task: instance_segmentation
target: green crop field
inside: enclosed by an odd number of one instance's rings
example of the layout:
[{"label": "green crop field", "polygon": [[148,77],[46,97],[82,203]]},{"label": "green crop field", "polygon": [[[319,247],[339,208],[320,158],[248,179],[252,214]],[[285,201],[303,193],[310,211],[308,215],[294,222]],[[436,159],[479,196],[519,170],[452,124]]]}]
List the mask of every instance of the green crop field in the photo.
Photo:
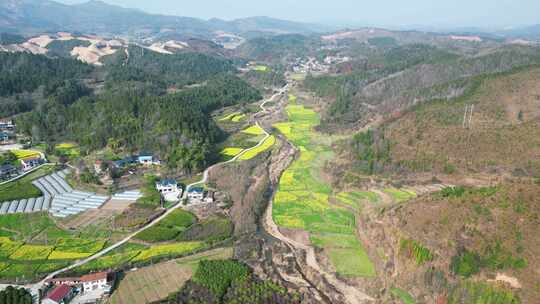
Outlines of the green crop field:
[{"label": "green crop field", "polygon": [[77,271],[84,272],[102,270],[110,268],[119,267],[126,264],[130,261],[134,259],[140,252],[140,250],[133,250],[125,252],[110,254],[106,255],[90,262],[76,269]]},{"label": "green crop field", "polygon": [[177,243],[169,244],[153,246],[149,248],[143,250],[132,260],[135,262],[140,261],[144,261],[153,258],[165,256],[178,256],[192,252],[205,246],[205,242],[181,242]]},{"label": "green crop field", "polygon": [[14,154],[18,159],[21,159],[31,157],[39,157],[40,155],[39,151],[29,150],[11,150],[10,152]]},{"label": "green crop field", "polygon": [[30,214],[13,214],[0,216],[0,231],[2,235],[0,239],[0,265],[11,265],[7,267],[0,267],[0,279],[11,278],[34,280],[45,274],[64,267],[74,261],[94,254],[106,246],[107,239],[98,237],[90,231],[83,230],[79,231],[69,231],[60,229],[46,213],[34,213]]},{"label": "green crop field", "polygon": [[341,192],[336,195],[336,199],[342,203],[350,207],[356,211],[361,211],[364,202],[375,203],[379,201],[379,197],[376,193],[367,191],[353,191],[349,192]]},{"label": "green crop field", "polygon": [[257,125],[254,125],[242,131],[242,133],[248,134],[251,135],[261,135],[265,134],[263,129]]},{"label": "green crop field", "polygon": [[[15,240],[23,240],[31,238],[39,234],[44,230],[51,227],[55,227],[56,225],[46,212],[41,213],[19,214],[11,214],[0,216],[0,235],[7,236]],[[24,222],[24,225],[20,224]]]},{"label": "green crop field", "polygon": [[310,232],[313,243],[328,250],[330,259],[337,272],[345,276],[375,276],[375,270],[360,242],[355,237],[356,224],[354,214],[346,209],[331,205],[329,199],[333,192],[332,188],[322,180],[319,174],[327,160],[332,158],[333,154],[330,148],[332,138],[316,132],[312,129],[320,123],[320,117],[318,113],[301,105],[296,104],[296,99],[295,95],[289,95],[290,104],[287,108],[289,122],[275,124],[274,127],[287,137],[300,151],[300,156],[283,174],[279,183],[279,187],[274,199],[273,208],[273,218],[277,225],[284,227],[302,229]]},{"label": "green crop field", "polygon": [[248,151],[239,157],[240,160],[247,160],[251,159],[255,157],[259,154],[265,151],[270,148],[275,144],[276,140],[276,139],[273,135],[271,136],[270,136],[258,147]]},{"label": "green crop field", "polygon": [[397,202],[403,202],[411,199],[416,197],[416,193],[413,192],[408,190],[404,190],[391,188],[386,188],[388,189],[384,189],[384,192],[388,194]]},{"label": "green crop field", "polygon": [[80,151],[79,147],[75,144],[71,143],[62,143],[55,146],[55,150],[60,154],[71,158],[76,158],[80,156]]},{"label": "green crop field", "polygon": [[220,153],[222,156],[229,157],[234,157],[240,153],[244,150],[243,148],[227,147],[228,148],[224,148]]},{"label": "green crop field", "polygon": [[20,247],[14,252],[9,257],[9,259],[14,260],[22,260],[26,261],[41,260],[45,260],[53,250],[54,248],[53,246],[37,245],[24,245]]},{"label": "green crop field", "polygon": [[397,288],[391,288],[390,291],[392,294],[393,295],[399,299],[400,299],[403,304],[416,304],[416,303],[413,297],[407,292],[401,289]]},{"label": "green crop field", "polygon": [[177,209],[156,225],[147,229],[136,235],[136,239],[151,243],[171,240],[176,238],[178,235],[196,222],[195,216],[188,212],[181,209]]},{"label": "green crop field", "polygon": [[269,71],[269,68],[267,66],[263,65],[258,65],[254,67],[254,70],[257,71],[261,72],[265,72]]},{"label": "green crop field", "polygon": [[219,119],[221,122],[229,121],[237,123],[244,119],[246,116],[247,115],[239,112],[235,112],[230,114],[229,114]]}]

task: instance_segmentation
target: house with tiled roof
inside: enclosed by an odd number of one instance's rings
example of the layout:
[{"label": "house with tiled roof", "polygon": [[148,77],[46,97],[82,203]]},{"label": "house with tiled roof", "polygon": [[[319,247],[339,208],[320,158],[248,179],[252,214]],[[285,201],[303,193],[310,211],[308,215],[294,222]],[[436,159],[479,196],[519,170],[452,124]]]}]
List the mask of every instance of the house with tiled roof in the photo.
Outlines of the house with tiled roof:
[{"label": "house with tiled roof", "polygon": [[70,286],[63,284],[52,289],[42,301],[43,304],[67,304],[73,298],[74,294],[74,288]]},{"label": "house with tiled roof", "polygon": [[108,272],[99,272],[81,276],[80,280],[83,286],[83,292],[87,293],[86,292],[98,290],[98,289],[105,292],[110,292],[111,287],[108,283]]}]

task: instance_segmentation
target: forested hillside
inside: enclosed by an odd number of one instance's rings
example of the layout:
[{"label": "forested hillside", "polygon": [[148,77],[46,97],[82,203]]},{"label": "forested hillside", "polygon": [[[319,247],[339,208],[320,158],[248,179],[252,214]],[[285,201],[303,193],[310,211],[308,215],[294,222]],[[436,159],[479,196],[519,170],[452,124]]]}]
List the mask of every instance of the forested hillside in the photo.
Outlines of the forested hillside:
[{"label": "forested hillside", "polygon": [[81,144],[83,151],[89,151],[102,148],[112,141],[129,151],[149,150],[159,152],[169,166],[186,168],[200,169],[216,155],[213,150],[213,146],[222,136],[221,130],[216,126],[210,116],[210,112],[219,108],[236,104],[256,101],[261,98],[258,92],[243,81],[233,75],[218,75],[207,80],[205,85],[183,90],[177,94],[154,96],[135,90],[128,89],[117,92],[109,92],[96,96],[83,98],[72,104],[63,103],[59,98],[53,98],[30,113],[21,116],[17,121],[22,131],[32,135],[35,140],[53,144],[63,140],[75,141]]},{"label": "forested hillside", "polygon": [[235,68],[230,60],[207,55],[199,53],[189,53],[163,54],[147,50],[137,46],[131,46],[126,50],[112,55],[104,60],[110,72],[108,78],[108,82],[137,81],[146,81],[155,82],[159,81],[165,85],[180,87],[201,82],[216,74],[235,72]]},{"label": "forested hillside", "polygon": [[319,39],[302,35],[294,35],[283,35],[267,37],[254,38],[241,45],[237,50],[238,54],[243,57],[263,61],[283,63],[288,59],[292,59],[299,56],[305,56],[315,51],[318,45],[322,44]]},{"label": "forested hillside", "polygon": [[[4,117],[31,110],[37,102],[42,101],[52,95],[63,95],[75,87],[79,88],[82,97],[82,84],[79,82],[88,76],[95,68],[75,60],[62,58],[53,59],[40,55],[35,55],[27,53],[8,53],[0,52],[0,117]],[[67,88],[63,91],[58,91],[57,88]]]}]

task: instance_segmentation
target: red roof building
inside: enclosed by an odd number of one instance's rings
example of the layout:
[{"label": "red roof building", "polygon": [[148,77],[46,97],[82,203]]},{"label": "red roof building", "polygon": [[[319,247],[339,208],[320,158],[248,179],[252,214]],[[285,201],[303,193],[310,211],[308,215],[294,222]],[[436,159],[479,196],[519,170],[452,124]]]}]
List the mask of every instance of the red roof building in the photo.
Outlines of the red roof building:
[{"label": "red roof building", "polygon": [[73,288],[67,285],[62,284],[56,287],[50,292],[47,295],[45,299],[44,299],[42,303],[45,304],[60,304],[69,302],[69,301],[73,296]]}]

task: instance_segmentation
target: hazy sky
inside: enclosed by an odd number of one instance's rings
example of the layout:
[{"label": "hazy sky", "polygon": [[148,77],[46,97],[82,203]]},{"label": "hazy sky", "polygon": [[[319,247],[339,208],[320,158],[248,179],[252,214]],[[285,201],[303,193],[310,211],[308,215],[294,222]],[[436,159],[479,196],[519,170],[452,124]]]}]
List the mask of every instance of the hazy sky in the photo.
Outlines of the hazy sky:
[{"label": "hazy sky", "polygon": [[[137,8],[154,13],[168,14],[203,18],[206,19],[214,17],[225,19],[253,16],[267,16],[299,21],[321,22],[337,24],[395,26],[421,25],[434,26],[509,26],[535,24],[540,24],[540,0],[104,0],[108,3]],[[86,0],[58,0],[65,3],[80,3]]]}]

